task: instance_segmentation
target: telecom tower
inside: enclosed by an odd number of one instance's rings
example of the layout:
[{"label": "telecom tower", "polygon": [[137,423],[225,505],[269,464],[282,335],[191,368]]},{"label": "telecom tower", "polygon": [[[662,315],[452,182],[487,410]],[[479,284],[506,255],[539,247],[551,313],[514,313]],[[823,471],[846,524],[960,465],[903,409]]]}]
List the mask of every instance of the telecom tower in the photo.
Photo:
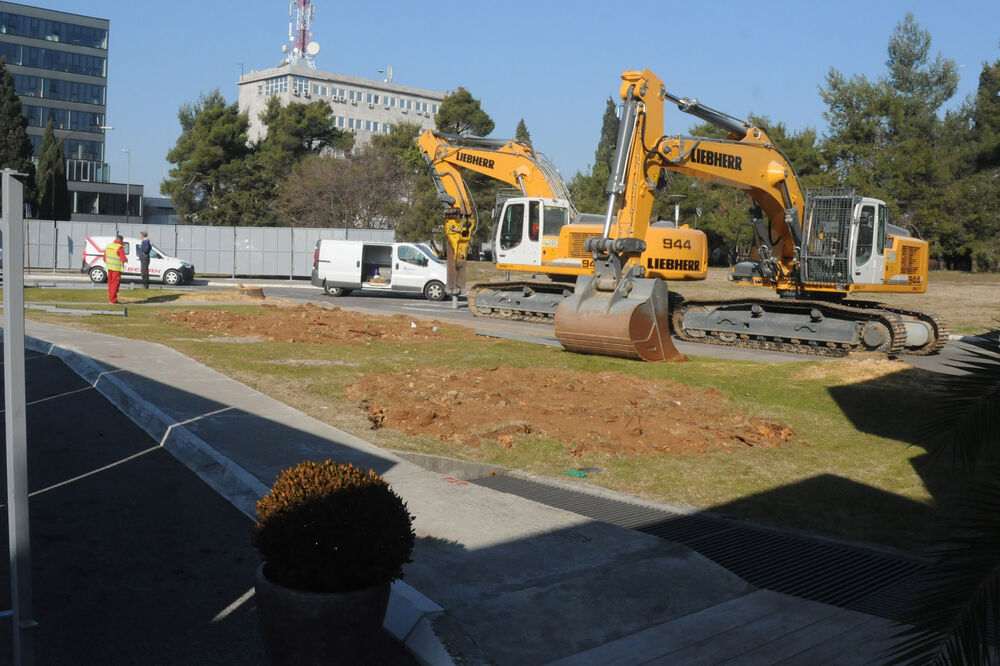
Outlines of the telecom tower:
[{"label": "telecom tower", "polygon": [[316,69],[315,62],[315,56],[320,52],[320,45],[316,42],[311,41],[311,34],[310,27],[314,12],[313,3],[309,0],[291,0],[289,8],[290,19],[289,26],[289,40],[292,44],[291,49],[287,44],[282,47],[283,53],[289,54],[285,61],[289,64],[297,64],[303,60],[310,69]]}]

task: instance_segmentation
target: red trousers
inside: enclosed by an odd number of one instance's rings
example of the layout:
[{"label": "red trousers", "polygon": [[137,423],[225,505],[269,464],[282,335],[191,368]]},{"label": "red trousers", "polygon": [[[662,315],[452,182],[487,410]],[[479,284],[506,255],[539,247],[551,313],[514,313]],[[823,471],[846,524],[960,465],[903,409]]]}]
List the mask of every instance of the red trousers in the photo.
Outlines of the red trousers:
[{"label": "red trousers", "polygon": [[118,294],[121,277],[121,272],[119,271],[108,270],[107,275],[109,299],[109,304],[118,304]]}]

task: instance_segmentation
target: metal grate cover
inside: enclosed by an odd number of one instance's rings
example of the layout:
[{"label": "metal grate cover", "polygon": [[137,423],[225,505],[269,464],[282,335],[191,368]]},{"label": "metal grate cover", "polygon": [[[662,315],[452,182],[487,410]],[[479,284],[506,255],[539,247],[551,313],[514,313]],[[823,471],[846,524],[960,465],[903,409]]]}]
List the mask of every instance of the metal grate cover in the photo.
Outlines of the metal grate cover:
[{"label": "metal grate cover", "polygon": [[869,549],[784,533],[763,527],[747,526],[731,520],[702,515],[681,514],[549,485],[516,477],[498,475],[471,480],[475,484],[679,543],[683,544],[714,561],[757,587],[900,621],[907,601],[912,595],[913,579],[928,566],[922,562]]},{"label": "metal grate cover", "polygon": [[853,212],[857,200],[852,189],[845,188],[821,188],[808,190],[805,215],[803,257],[803,277],[806,282],[817,283],[846,284],[850,283],[849,264],[850,237]]}]

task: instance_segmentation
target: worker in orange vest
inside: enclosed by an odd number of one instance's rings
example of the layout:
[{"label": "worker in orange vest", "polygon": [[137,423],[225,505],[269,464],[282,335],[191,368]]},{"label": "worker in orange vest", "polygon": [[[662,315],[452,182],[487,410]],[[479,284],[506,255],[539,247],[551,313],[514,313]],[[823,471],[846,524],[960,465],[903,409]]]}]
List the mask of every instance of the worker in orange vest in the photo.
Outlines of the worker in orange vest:
[{"label": "worker in orange vest", "polygon": [[107,275],[109,298],[109,304],[118,304],[118,294],[122,271],[127,260],[127,257],[123,248],[123,239],[122,235],[118,234],[113,242],[107,245],[105,249],[105,267]]}]

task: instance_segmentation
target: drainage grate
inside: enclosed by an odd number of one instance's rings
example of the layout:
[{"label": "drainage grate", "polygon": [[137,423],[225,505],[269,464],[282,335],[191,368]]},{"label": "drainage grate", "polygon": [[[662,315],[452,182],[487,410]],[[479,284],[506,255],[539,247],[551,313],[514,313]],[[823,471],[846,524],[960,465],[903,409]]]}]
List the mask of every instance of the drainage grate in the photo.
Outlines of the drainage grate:
[{"label": "drainage grate", "polygon": [[757,587],[900,621],[912,591],[913,579],[927,566],[921,562],[872,550],[789,534],[761,527],[746,526],[727,519],[675,513],[505,475],[472,479],[475,484],[610,523],[683,544],[714,561]]}]

